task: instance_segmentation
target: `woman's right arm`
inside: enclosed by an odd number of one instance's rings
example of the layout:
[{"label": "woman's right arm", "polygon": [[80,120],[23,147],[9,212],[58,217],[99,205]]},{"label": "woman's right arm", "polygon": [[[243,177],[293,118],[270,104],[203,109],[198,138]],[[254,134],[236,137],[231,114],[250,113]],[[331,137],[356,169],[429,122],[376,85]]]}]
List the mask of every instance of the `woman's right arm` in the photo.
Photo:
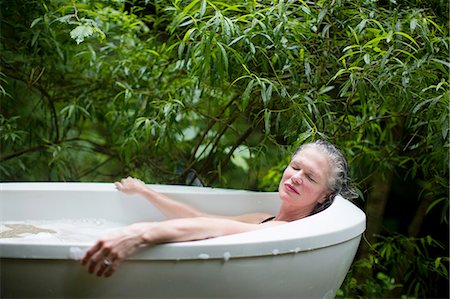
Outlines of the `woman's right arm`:
[{"label": "woman's right arm", "polygon": [[115,183],[118,190],[127,194],[139,194],[145,198],[162,212],[168,219],[201,217],[209,217],[229,219],[249,223],[259,223],[272,215],[265,213],[252,213],[234,216],[215,215],[204,213],[186,204],[179,202],[168,197],[147,187],[143,181],[129,177],[127,178]]}]

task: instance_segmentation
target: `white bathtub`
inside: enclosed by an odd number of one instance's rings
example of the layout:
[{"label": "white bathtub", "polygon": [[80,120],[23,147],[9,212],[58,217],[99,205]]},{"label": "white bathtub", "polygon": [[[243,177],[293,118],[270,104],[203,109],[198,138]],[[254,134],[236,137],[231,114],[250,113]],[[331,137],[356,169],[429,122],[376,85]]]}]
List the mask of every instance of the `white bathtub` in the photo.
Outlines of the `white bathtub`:
[{"label": "white bathtub", "polygon": [[[333,298],[345,277],[354,257],[365,227],[365,214],[350,202],[338,196],[330,207],[321,213],[283,225],[257,231],[199,241],[165,244],[142,249],[123,263],[111,278],[101,278],[88,274],[86,268],[81,266],[77,258],[96,240],[78,241],[65,241],[49,239],[5,238],[0,239],[0,277],[1,298],[24,298],[28,297],[51,298],[144,298]],[[104,219],[125,224],[141,221],[162,220],[163,216],[144,199],[137,196],[128,196],[118,192],[113,184],[95,183],[1,183],[0,188],[0,218],[2,222],[45,221],[49,222],[67,219]],[[264,193],[193,187],[158,185],[150,185],[156,190],[208,212],[224,214],[236,214],[258,211],[276,214],[280,203],[277,193]]]}]

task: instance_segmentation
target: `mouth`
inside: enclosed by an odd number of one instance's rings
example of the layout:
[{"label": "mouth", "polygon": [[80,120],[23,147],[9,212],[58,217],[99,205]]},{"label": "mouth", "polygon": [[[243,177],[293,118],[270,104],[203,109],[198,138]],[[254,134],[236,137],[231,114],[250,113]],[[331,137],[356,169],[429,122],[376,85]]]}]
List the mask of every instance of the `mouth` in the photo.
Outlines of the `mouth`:
[{"label": "mouth", "polygon": [[292,192],[298,194],[300,193],[291,185],[286,183],[285,185],[284,183],[285,188],[288,192]]}]

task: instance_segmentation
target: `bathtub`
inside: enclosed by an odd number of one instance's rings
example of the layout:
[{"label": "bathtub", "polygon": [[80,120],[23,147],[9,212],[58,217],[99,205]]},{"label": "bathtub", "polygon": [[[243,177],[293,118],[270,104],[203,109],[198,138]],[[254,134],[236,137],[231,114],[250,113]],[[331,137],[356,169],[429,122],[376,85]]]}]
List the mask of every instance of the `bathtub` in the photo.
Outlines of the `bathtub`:
[{"label": "bathtub", "polygon": [[[141,221],[155,221],[164,219],[163,215],[142,197],[123,194],[117,191],[113,184],[99,183],[1,183],[0,188],[0,218],[5,232],[5,224],[28,224],[38,228],[40,232],[0,238],[0,277],[1,298],[138,298],[333,298],[344,279],[357,250],[365,225],[365,214],[350,202],[338,196],[329,208],[315,215],[282,225],[256,231],[198,241],[174,243],[142,248],[123,263],[111,278],[99,278],[90,274],[79,263],[80,256],[95,242],[95,226],[89,231],[93,234],[85,239],[76,235],[86,224],[113,223],[119,226]],[[148,185],[156,190],[207,212],[231,215],[259,211],[276,215],[280,202],[277,193],[263,193],[246,191],[182,186]],[[57,227],[57,223],[65,223],[65,231]],[[72,232],[68,232],[68,224],[73,223]]]}]

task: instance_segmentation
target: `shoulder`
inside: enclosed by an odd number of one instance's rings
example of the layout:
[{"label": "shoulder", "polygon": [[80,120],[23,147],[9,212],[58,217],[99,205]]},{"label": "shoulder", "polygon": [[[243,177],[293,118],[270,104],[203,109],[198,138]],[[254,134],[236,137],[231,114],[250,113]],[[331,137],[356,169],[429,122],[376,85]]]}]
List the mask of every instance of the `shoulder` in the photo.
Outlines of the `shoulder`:
[{"label": "shoulder", "polygon": [[269,218],[275,216],[270,214],[260,212],[262,213],[251,213],[239,215],[230,217],[230,219],[231,219],[242,222],[247,223],[255,224],[259,224],[265,220]]}]

